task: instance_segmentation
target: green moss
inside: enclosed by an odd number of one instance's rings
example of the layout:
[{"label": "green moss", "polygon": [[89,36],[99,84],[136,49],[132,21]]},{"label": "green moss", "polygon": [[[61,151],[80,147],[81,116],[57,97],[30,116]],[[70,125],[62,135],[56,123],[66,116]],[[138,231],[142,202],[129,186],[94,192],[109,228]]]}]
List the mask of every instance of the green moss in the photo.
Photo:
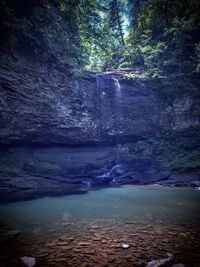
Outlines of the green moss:
[{"label": "green moss", "polygon": [[24,169],[27,172],[34,172],[39,173],[54,174],[58,173],[63,169],[60,166],[52,162],[40,161],[36,161],[34,162],[30,162],[25,164]]},{"label": "green moss", "polygon": [[61,168],[59,165],[58,165],[54,163],[48,162],[39,162],[37,165],[37,170],[43,172],[50,172],[54,171],[52,172],[56,172],[62,169]]},{"label": "green moss", "polygon": [[170,169],[175,170],[181,172],[191,171],[200,170],[200,152],[198,151],[192,151],[192,152],[185,156],[183,156],[172,159],[170,163],[169,164]]},{"label": "green moss", "polygon": [[127,73],[126,75],[125,73],[125,78],[129,80],[131,79],[140,78],[142,77],[140,76],[144,77],[140,74],[134,73]]},{"label": "green moss", "polygon": [[124,158],[126,160],[130,161],[135,160],[139,158],[139,155],[132,153],[127,154]]},{"label": "green moss", "polygon": [[4,176],[15,176],[19,175],[23,173],[29,173],[58,174],[62,171],[62,169],[59,165],[54,163],[55,162],[39,161],[30,161],[24,162],[23,160],[19,160],[14,158],[3,157],[1,158],[0,159],[0,174],[2,174]]},{"label": "green moss", "polygon": [[0,158],[0,173],[1,173],[5,176],[14,176],[19,175],[20,170],[23,163],[19,161],[17,161],[13,159],[9,159],[5,157],[1,157],[3,158]]},{"label": "green moss", "polygon": [[127,160],[131,160],[143,158],[165,158],[168,162],[168,167],[172,170],[183,172],[191,171],[200,169],[200,151],[199,153],[200,146],[199,142],[200,134],[197,130],[193,129],[184,133],[179,133],[164,131],[158,133],[153,137],[146,140],[135,142],[137,143],[129,143],[129,153],[126,158]]},{"label": "green moss", "polygon": [[100,168],[105,166],[107,163],[107,159],[105,158],[100,158],[102,159],[97,159],[94,163],[95,167],[96,167]]}]

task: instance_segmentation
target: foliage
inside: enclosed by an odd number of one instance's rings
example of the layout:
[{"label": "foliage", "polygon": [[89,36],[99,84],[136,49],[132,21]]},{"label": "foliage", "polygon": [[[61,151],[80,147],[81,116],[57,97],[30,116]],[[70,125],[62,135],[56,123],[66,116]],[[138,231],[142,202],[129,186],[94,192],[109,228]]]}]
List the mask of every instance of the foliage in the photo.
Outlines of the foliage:
[{"label": "foliage", "polygon": [[197,62],[198,63],[197,66],[197,71],[200,72],[200,41],[197,45],[196,43],[196,48]]},{"label": "foliage", "polygon": [[182,88],[181,82],[200,70],[200,0],[175,0],[131,0],[127,1],[119,0],[40,0],[21,1],[17,0],[2,0],[0,4],[1,12],[0,17],[1,21],[0,25],[1,43],[10,44],[10,48],[17,47],[28,53],[32,53],[40,59],[49,63],[68,65],[76,69],[84,68],[97,71],[139,67],[144,69],[145,76],[153,79],[173,82],[175,87]]},{"label": "foliage", "polygon": [[33,173],[38,173],[55,174],[59,174],[60,170],[61,172],[61,167],[58,165],[52,162],[40,161],[30,161],[32,162],[25,163],[24,167],[24,171],[30,172]]},{"label": "foliage", "polygon": [[166,131],[160,131],[155,136],[150,138],[146,140],[142,140],[135,143],[129,144],[129,152],[128,159],[131,160],[143,158],[152,158],[152,156],[156,158],[163,158],[167,159],[168,163],[168,167],[172,170],[176,171],[181,172],[191,171],[200,169],[200,163],[199,142],[200,132],[195,132],[191,131],[187,136],[184,136],[183,133],[174,133]]},{"label": "foliage", "polygon": [[0,174],[2,174],[6,176],[15,176],[15,178],[18,174],[19,176],[20,169],[23,164],[20,160],[15,160],[9,159],[6,157],[1,157],[0,160]]},{"label": "foliage", "polygon": [[106,158],[101,158],[97,159],[94,163],[94,166],[99,167],[97,168],[101,168],[104,167],[107,163],[108,159]]},{"label": "foliage", "polygon": [[192,151],[190,154],[179,157],[177,157],[173,160],[170,162],[169,167],[173,170],[181,172],[191,171],[200,170],[200,152],[195,150],[196,151]]},{"label": "foliage", "polygon": [[130,73],[132,72],[125,74],[125,78],[129,80],[132,79],[140,77],[140,76],[134,73]]}]

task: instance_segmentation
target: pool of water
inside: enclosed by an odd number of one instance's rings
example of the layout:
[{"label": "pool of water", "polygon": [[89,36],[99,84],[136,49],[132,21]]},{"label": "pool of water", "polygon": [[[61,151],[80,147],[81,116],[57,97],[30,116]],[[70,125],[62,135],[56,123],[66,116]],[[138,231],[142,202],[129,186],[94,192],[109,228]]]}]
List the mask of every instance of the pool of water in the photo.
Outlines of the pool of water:
[{"label": "pool of water", "polygon": [[60,224],[74,220],[107,219],[120,220],[138,224],[146,224],[150,223],[183,225],[190,226],[200,226],[200,192],[190,189],[157,189],[149,188],[134,187],[130,188],[111,188],[95,191],[91,191],[83,195],[73,195],[54,197],[46,197],[34,200],[12,203],[0,206],[0,221],[2,225],[19,230],[21,232],[27,232],[32,231],[37,226],[44,228],[54,228]]}]

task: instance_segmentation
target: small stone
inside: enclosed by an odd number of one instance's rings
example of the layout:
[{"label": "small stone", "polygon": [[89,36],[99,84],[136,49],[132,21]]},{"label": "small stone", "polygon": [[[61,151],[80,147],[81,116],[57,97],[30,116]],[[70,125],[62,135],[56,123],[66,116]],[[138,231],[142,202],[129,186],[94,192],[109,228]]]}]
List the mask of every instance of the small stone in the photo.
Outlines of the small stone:
[{"label": "small stone", "polygon": [[58,247],[59,246],[63,246],[68,245],[68,242],[66,241],[59,241],[61,242],[57,242]]},{"label": "small stone", "polygon": [[72,224],[69,222],[64,222],[60,225],[64,226],[68,226]]},{"label": "small stone", "polygon": [[93,229],[98,229],[100,227],[97,225],[91,225],[90,228]]},{"label": "small stone", "polygon": [[86,253],[84,254],[90,255],[94,255],[95,254],[95,250],[90,250],[83,253]]},{"label": "small stone", "polygon": [[131,245],[127,244],[124,243],[120,246],[124,249],[128,249],[130,246]]},{"label": "small stone", "polygon": [[185,265],[180,263],[181,264],[175,264],[171,266],[173,267],[185,267]]},{"label": "small stone", "polygon": [[109,264],[110,263],[112,263],[116,260],[112,258],[108,259]]},{"label": "small stone", "polygon": [[101,241],[101,238],[93,238],[93,241]]},{"label": "small stone", "polygon": [[69,249],[69,247],[65,246],[60,246],[59,249],[61,249],[63,251],[64,250],[65,251]]},{"label": "small stone", "polygon": [[13,238],[11,237],[13,237],[20,234],[20,232],[16,230],[8,230],[10,231],[5,231],[5,236]]},{"label": "small stone", "polygon": [[68,241],[74,241],[75,239],[71,237],[72,238],[67,238]]},{"label": "small stone", "polygon": [[79,246],[90,246],[90,243],[88,242],[82,242],[84,241],[80,242],[76,245]]},{"label": "small stone", "polygon": [[26,266],[31,267],[35,266],[36,262],[35,258],[31,257],[24,256],[19,258],[21,259],[21,260]]},{"label": "small stone", "polygon": [[82,249],[80,248],[77,248],[73,249],[73,252],[77,253],[81,253],[82,251]]},{"label": "small stone", "polygon": [[167,253],[167,258],[158,260],[154,260],[150,262],[149,261],[146,267],[162,267],[172,264],[174,260],[174,256],[170,253]]},{"label": "small stone", "polygon": [[46,245],[46,247],[51,247],[49,248],[57,246],[57,242],[53,241],[55,242],[48,242]]}]

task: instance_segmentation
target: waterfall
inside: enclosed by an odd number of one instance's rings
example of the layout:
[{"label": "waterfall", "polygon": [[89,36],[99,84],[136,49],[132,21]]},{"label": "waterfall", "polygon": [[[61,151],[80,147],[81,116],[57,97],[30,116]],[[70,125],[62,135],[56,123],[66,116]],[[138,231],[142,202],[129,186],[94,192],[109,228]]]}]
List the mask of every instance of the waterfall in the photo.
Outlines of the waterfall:
[{"label": "waterfall", "polygon": [[123,165],[118,164],[114,166],[113,166],[110,171],[107,172],[99,176],[96,177],[101,178],[108,178],[112,177],[115,173],[117,171],[119,173],[123,173],[122,168],[121,170],[122,166]]},{"label": "waterfall", "polygon": [[[123,115],[123,102],[122,91],[120,82],[117,78],[113,77],[115,93],[114,101],[115,105],[113,106],[115,117],[115,123],[114,121],[115,127],[116,141],[116,145],[119,145],[119,136],[122,132],[123,134],[123,123],[122,119]],[[117,149],[117,162],[119,162],[119,154]]]},{"label": "waterfall", "polygon": [[[107,116],[106,116],[104,111],[103,110],[105,105],[111,104],[111,107],[113,115],[114,115],[110,121],[114,130],[114,138],[116,138],[116,162],[119,163],[120,161],[120,153],[118,147],[120,144],[119,138],[122,133],[123,135],[123,96],[120,81],[117,77],[116,74],[98,73],[96,75],[96,85],[98,98],[98,106],[96,102],[96,104],[99,108],[99,112],[95,115],[98,116],[100,123],[100,135],[106,133],[103,131],[108,131],[110,126],[108,126],[107,121]],[[102,178],[111,177],[113,173],[114,173],[116,169],[119,169],[119,165],[115,165],[110,171],[108,171],[100,176],[98,177]],[[110,99],[111,97],[112,95],[112,100]]]},{"label": "waterfall", "polygon": [[98,93],[100,91],[102,95],[106,95],[105,89],[107,89],[110,84],[109,85],[110,78],[112,79],[114,83],[115,93],[117,97],[121,97],[122,93],[121,86],[119,80],[117,78],[111,77],[98,73],[97,75],[96,73],[97,89]]},{"label": "waterfall", "polygon": [[99,91],[100,85],[100,81],[99,74],[96,74],[97,87],[97,91]]},{"label": "waterfall", "polygon": [[116,92],[116,96],[121,97],[122,94],[121,87],[119,80],[115,78],[113,78]]},{"label": "waterfall", "polygon": [[104,82],[103,78],[103,74],[98,73],[96,74],[97,88],[97,92],[100,92],[101,94],[101,96],[105,96],[106,95]]}]

